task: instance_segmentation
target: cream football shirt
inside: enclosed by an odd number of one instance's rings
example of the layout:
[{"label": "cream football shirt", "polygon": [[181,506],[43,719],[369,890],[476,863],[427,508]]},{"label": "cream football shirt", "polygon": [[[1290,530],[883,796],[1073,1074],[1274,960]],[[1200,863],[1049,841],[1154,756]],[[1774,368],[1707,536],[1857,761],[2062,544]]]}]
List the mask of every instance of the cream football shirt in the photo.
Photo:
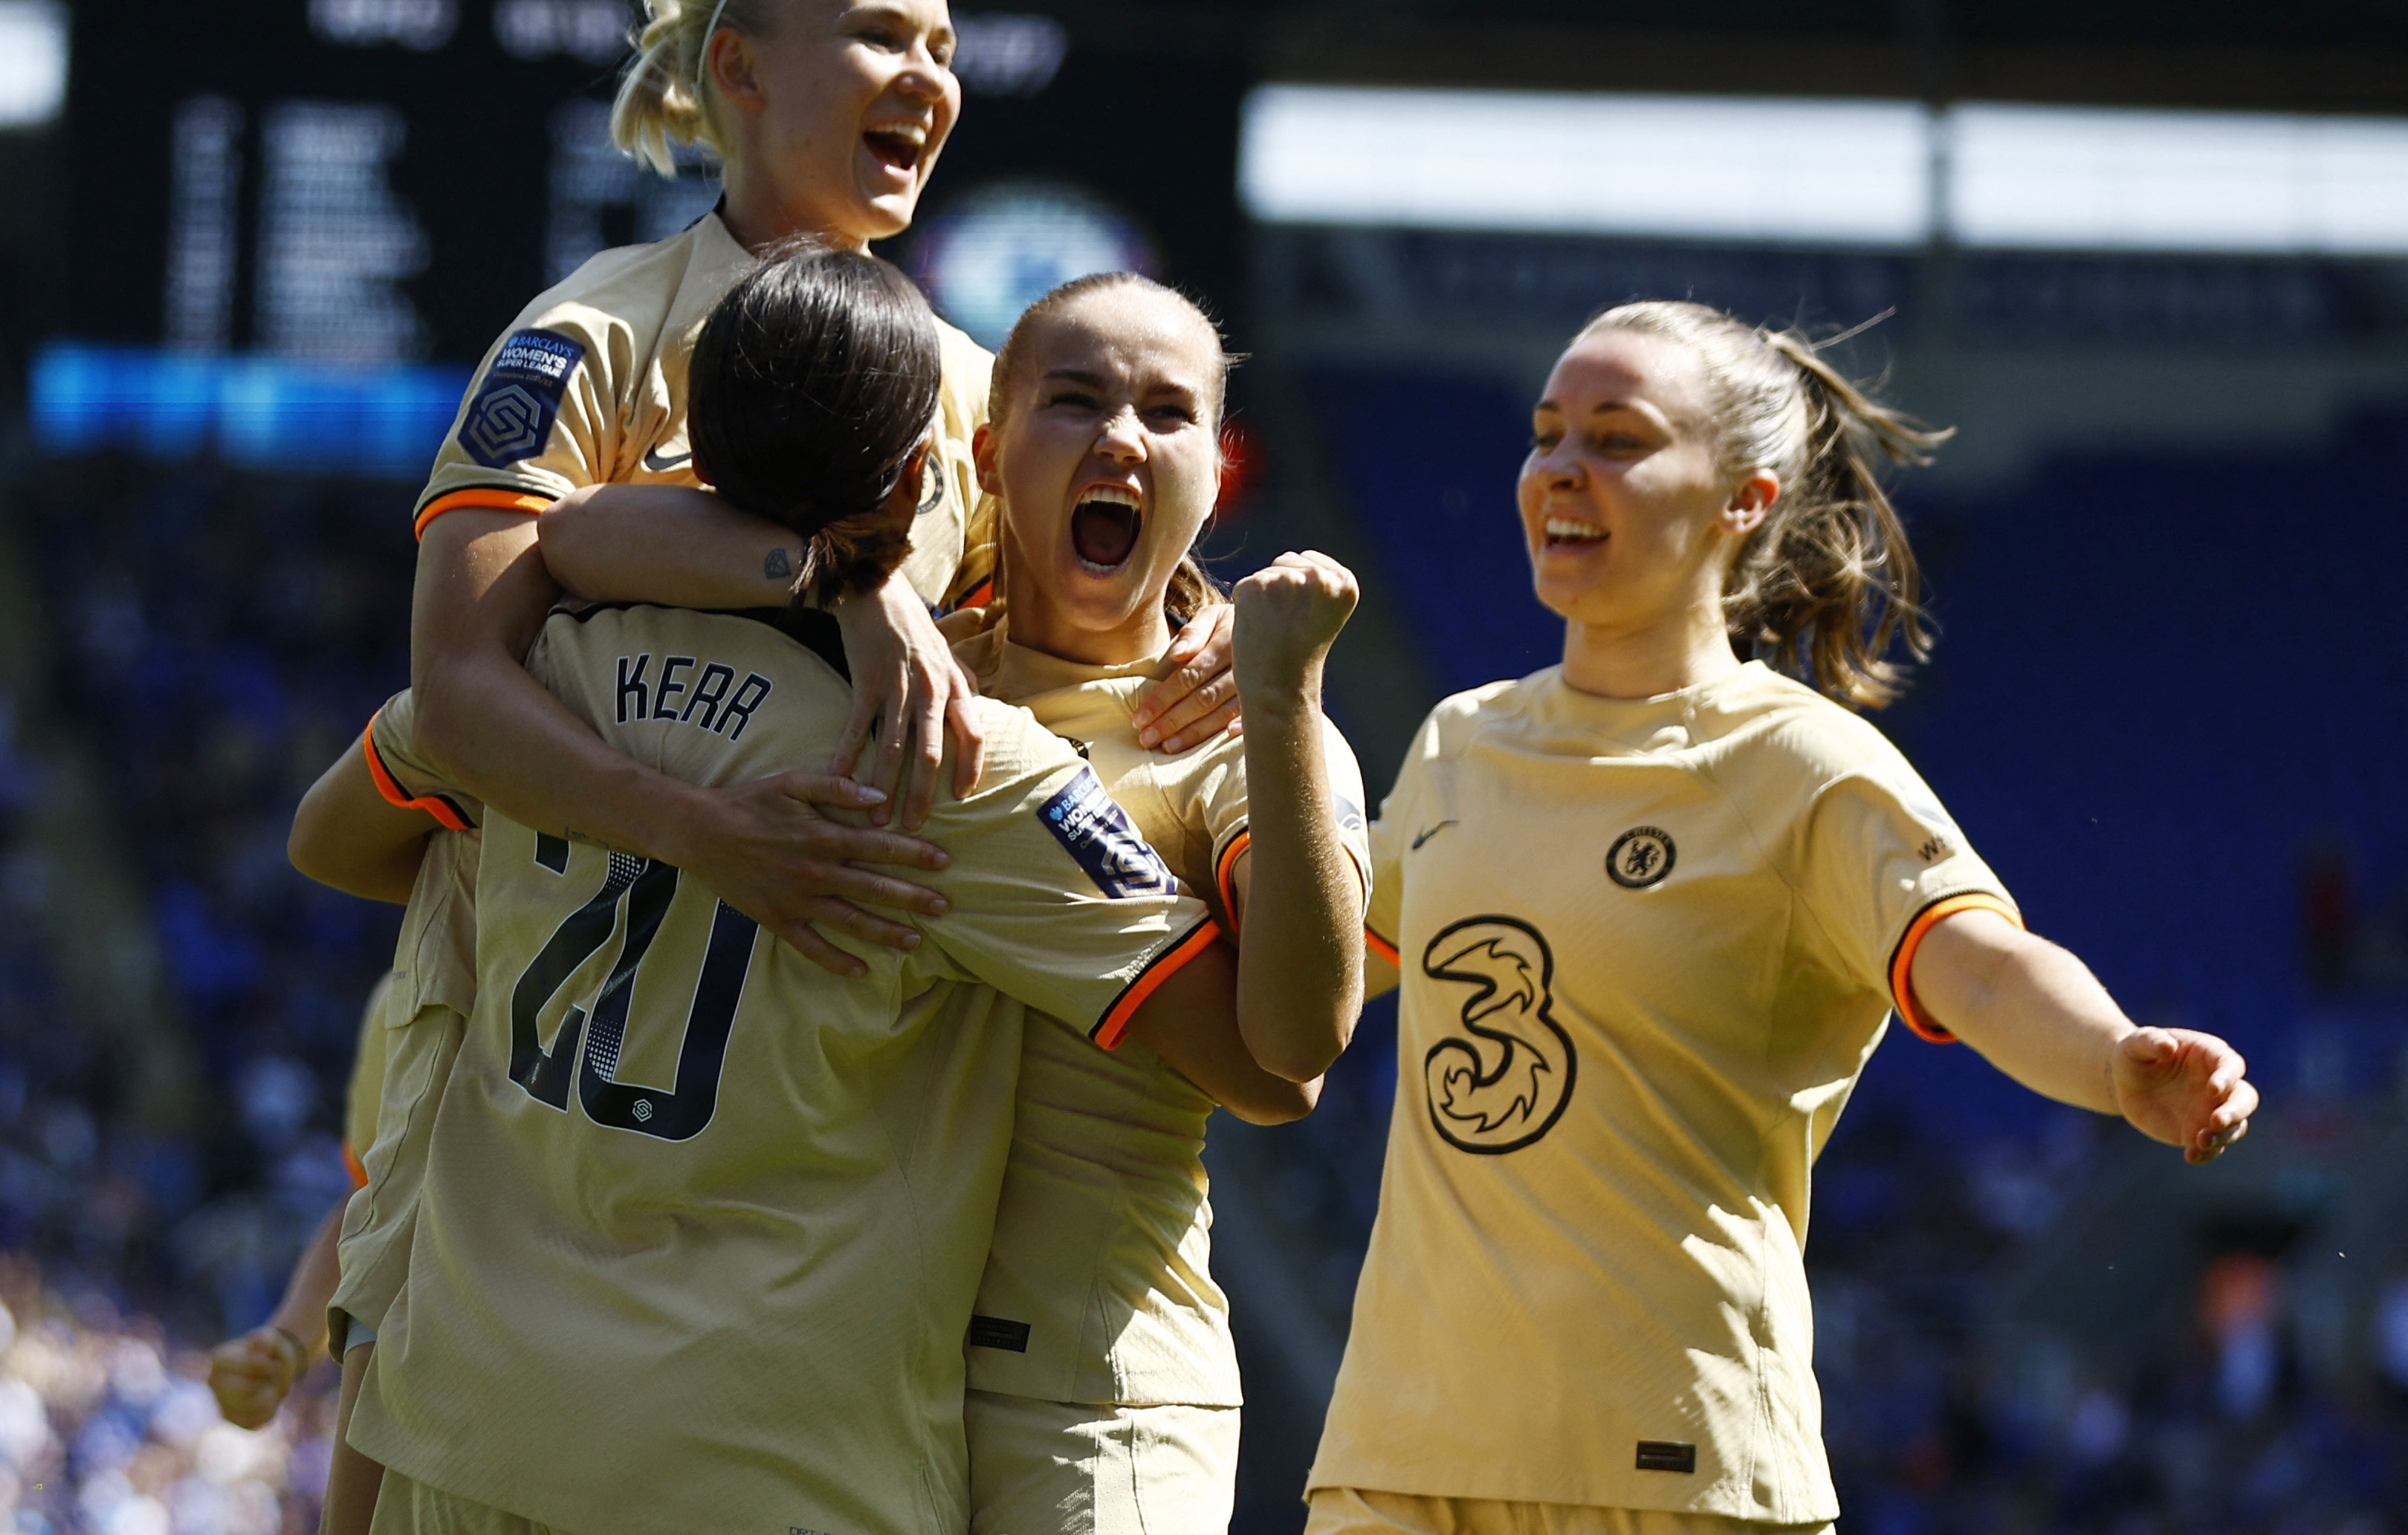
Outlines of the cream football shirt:
[{"label": "cream football shirt", "polygon": [[[482,360],[416,507],[417,530],[449,510],[471,506],[539,512],[574,488],[602,482],[696,486],[685,418],[688,371],[694,343],[712,306],[757,263],[713,211],[670,240],[602,251],[528,306]],[[904,575],[927,602],[945,606],[982,587],[993,569],[994,508],[978,489],[970,442],[986,417],[993,357],[959,330],[939,320],[943,371],[935,440]]]},{"label": "cream football shirt", "polygon": [[[971,798],[941,800],[924,832],[953,854],[932,883],[953,903],[912,953],[860,945],[865,977],[833,977],[670,866],[543,837],[495,814],[486,818],[478,888],[478,1000],[438,1112],[405,1286],[387,1314],[351,1430],[352,1443],[413,1479],[552,1527],[638,1535],[796,1528],[847,1535],[952,1535],[968,1522],[962,1351],[1008,1151],[1025,1010],[1038,1008],[1109,1036],[1160,980],[1214,940],[1218,930],[1104,797],[1085,763],[1022,712],[982,703],[989,767]],[[528,662],[532,672],[613,746],[662,772],[705,785],[740,782],[825,758],[851,707],[831,618],[801,615],[809,645],[754,618],[623,604],[553,617]]]},{"label": "cream football shirt", "polygon": [[1373,937],[1402,957],[1398,1079],[1378,1215],[1312,1486],[1689,1512],[1778,1523],[1823,1523],[1838,1513],[1822,1442],[1805,1267],[1809,1174],[1896,1002],[1890,978],[1936,916],[1970,902],[2014,915],[2002,888],[1903,758],[1871,725],[1756,662],[1724,679],[1659,698],[1619,702],[1574,692],[1555,669],[1448,699],[1424,725],[1374,831]]},{"label": "cream football shirt", "polygon": [[[969,1335],[969,1384],[974,1389],[1068,1402],[1236,1406],[1242,1401],[1225,1297],[1209,1272],[1211,1212],[1201,1151],[1212,1102],[1141,1042],[1117,1042],[1109,1054],[1094,1049],[1077,1030],[1048,1018],[1031,1020],[1023,1049],[1017,1116],[994,1236]],[[1010,643],[1001,623],[954,647],[986,696],[1022,706],[1084,754],[1102,784],[1185,886],[1212,892],[1226,926],[1230,870],[1250,839],[1243,741],[1223,737],[1172,757],[1139,746],[1132,714],[1158,662],[1103,668],[1068,661]],[[1324,748],[1343,843],[1369,874],[1360,771],[1342,736],[1328,727]]]},{"label": "cream football shirt", "polygon": [[[339,1248],[340,1279],[329,1309],[378,1328],[406,1275],[414,1219],[436,1115],[476,994],[474,885],[480,845],[476,826],[484,812],[477,801],[444,784],[422,757],[416,745],[412,694],[405,689],[379,710],[362,742],[371,775],[388,802],[425,811],[435,821],[403,918],[393,971],[380,988],[381,1004],[365,1024],[352,1086],[351,1139],[360,1186],[346,1207]],[[373,1059],[378,1065],[372,1086],[364,1068]]]}]

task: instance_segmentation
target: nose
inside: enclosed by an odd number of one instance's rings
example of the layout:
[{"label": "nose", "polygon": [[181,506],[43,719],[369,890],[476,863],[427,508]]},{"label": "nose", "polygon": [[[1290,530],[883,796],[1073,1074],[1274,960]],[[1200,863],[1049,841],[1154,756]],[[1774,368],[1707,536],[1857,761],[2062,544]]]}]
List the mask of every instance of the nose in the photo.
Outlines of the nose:
[{"label": "nose", "polygon": [[1539,481],[1541,488],[1550,490],[1570,490],[1579,489],[1585,483],[1586,470],[1581,456],[1570,449],[1569,441],[1562,441],[1549,448],[1533,451],[1529,465],[1530,472]]},{"label": "nose", "polygon": [[896,92],[908,99],[919,102],[941,102],[952,76],[949,66],[937,62],[924,38],[911,50],[895,83]]},{"label": "nose", "polygon": [[1125,406],[1106,419],[1099,429],[1096,445],[1098,453],[1117,463],[1133,465],[1145,458],[1145,439],[1134,407]]}]

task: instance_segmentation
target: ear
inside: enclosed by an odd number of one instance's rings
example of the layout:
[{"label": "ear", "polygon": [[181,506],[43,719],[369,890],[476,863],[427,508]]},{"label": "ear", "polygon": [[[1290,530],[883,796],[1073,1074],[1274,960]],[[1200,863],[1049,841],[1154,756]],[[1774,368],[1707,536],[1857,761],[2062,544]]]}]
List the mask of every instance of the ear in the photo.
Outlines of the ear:
[{"label": "ear", "polygon": [[907,529],[911,525],[920,505],[920,495],[928,457],[933,448],[931,440],[924,438],[904,463],[896,482],[882,509],[890,520]]},{"label": "ear", "polygon": [[997,461],[999,443],[991,425],[982,423],[976,430],[972,442],[972,451],[977,481],[981,490],[989,494],[1001,494],[1001,485]]},{"label": "ear", "polygon": [[1717,526],[1731,536],[1745,536],[1762,525],[1778,498],[1782,489],[1779,477],[1769,468],[1757,468],[1741,481],[1717,519]]},{"label": "ear", "polygon": [[716,97],[748,115],[759,112],[767,103],[759,78],[759,62],[753,38],[733,27],[724,26],[714,32],[706,47],[704,72],[710,78]]}]

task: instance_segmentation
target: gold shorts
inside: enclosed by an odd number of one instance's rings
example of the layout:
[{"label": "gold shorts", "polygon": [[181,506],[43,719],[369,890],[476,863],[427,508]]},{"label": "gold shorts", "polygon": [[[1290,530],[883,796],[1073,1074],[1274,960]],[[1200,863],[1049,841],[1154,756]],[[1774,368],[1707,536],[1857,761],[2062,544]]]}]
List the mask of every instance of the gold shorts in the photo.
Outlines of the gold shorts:
[{"label": "gold shorts", "polygon": [[1240,1410],[1171,1405],[1121,1406],[1064,1403],[971,1390],[966,1394],[964,1415],[970,1458],[971,1535],[1226,1535],[1233,1508]]},{"label": "gold shorts", "polygon": [[556,1528],[438,1490],[388,1469],[383,1473],[369,1535],[565,1535]]},{"label": "gold shorts", "polygon": [[1309,1494],[1310,1512],[1305,1535],[1834,1535],[1836,1525],[1773,1525],[1713,1514],[1537,1502],[1428,1497],[1363,1489],[1322,1487]]}]

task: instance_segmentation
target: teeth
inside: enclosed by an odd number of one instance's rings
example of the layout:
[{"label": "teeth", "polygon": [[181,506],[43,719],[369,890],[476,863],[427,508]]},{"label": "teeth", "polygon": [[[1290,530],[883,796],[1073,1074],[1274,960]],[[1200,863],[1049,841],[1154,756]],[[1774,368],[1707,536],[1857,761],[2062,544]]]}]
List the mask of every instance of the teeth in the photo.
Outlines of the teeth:
[{"label": "teeth", "polygon": [[1123,487],[1110,486],[1095,486],[1087,489],[1081,497],[1082,503],[1100,503],[1125,506],[1135,509],[1140,508],[1140,500],[1136,493]]},{"label": "teeth", "polygon": [[906,138],[916,147],[924,147],[928,136],[926,126],[919,123],[896,123],[872,126],[867,132]]},{"label": "teeth", "polygon": [[1548,518],[1544,524],[1544,531],[1550,538],[1575,540],[1597,540],[1606,536],[1603,529],[1584,523],[1558,518]]}]

